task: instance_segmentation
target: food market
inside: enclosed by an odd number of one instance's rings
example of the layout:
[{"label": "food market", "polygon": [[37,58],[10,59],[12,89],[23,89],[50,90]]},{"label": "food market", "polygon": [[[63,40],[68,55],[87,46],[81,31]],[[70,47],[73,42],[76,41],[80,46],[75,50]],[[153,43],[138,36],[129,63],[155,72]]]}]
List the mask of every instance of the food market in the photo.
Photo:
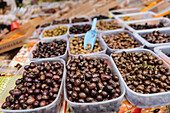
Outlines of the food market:
[{"label": "food market", "polygon": [[1,0],[0,3],[0,76],[0,113],[170,113],[170,0],[77,0]]}]

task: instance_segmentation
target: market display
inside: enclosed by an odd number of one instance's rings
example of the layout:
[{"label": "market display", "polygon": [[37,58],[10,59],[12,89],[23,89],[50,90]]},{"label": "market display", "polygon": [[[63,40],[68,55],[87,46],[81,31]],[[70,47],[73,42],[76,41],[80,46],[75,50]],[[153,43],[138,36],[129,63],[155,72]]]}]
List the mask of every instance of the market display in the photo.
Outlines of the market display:
[{"label": "market display", "polygon": [[161,21],[159,24],[147,24],[149,23],[141,24],[130,24],[129,27],[130,25],[133,29],[138,30],[149,29],[156,28],[160,28],[164,27],[164,25]]},{"label": "market display", "polygon": [[128,87],[132,90],[138,93],[147,94],[163,92],[167,92],[170,91],[170,72],[168,68],[163,66],[163,61],[154,56],[150,53],[140,52],[139,53],[135,52],[130,52],[128,53],[124,51],[120,54],[116,53],[114,53],[111,55],[121,74]]},{"label": "market display", "polygon": [[69,33],[72,34],[80,34],[85,33],[91,29],[91,25],[89,24],[85,24],[81,25],[72,25],[69,30]]},{"label": "market display", "polygon": [[44,38],[53,37],[63,35],[67,33],[68,27],[66,26],[57,26],[57,27],[50,29],[44,30],[43,35]]},{"label": "market display", "polygon": [[51,42],[40,42],[36,45],[36,49],[32,51],[33,57],[34,58],[46,58],[60,56],[64,54],[65,54],[66,48],[67,48],[67,44],[66,40],[54,40]]},{"label": "market display", "polygon": [[89,22],[89,19],[88,19],[84,17],[76,17],[72,19],[71,22],[74,23],[85,22]]},{"label": "market display", "polygon": [[9,91],[10,95],[10,96],[7,97],[5,102],[2,104],[1,108],[4,109],[11,109],[15,110],[20,109],[31,109],[45,106],[51,103],[55,100],[58,95],[58,91],[59,91],[62,79],[63,73],[63,67],[64,65],[59,61],[56,61],[52,62],[42,62],[39,64],[37,64],[33,62],[28,65],[27,64],[24,68],[25,71],[23,73],[22,78],[20,78],[14,83],[16,84],[15,88]]},{"label": "market display", "polygon": [[161,31],[154,31],[148,34],[144,34],[140,36],[142,37],[148,41],[149,42],[154,44],[165,43],[169,43],[170,41],[170,35],[162,33]]},{"label": "market display", "polygon": [[71,39],[70,40],[69,44],[70,43],[69,49],[70,47],[70,53],[76,55],[82,54],[86,54],[98,52],[102,51],[102,48],[99,43],[99,41],[98,37],[94,46],[93,50],[91,50],[91,46],[92,45],[88,44],[85,49],[84,46],[84,36],[82,37],[75,36]]},{"label": "market display", "polygon": [[106,43],[109,48],[116,49],[123,49],[134,48],[142,46],[143,45],[139,44],[135,39],[134,41],[134,37],[129,35],[129,33],[127,32],[123,32],[119,33],[114,35],[115,34],[109,35],[103,35],[102,37]]},{"label": "market display", "polygon": [[121,29],[121,27],[117,22],[113,21],[109,21],[99,20],[101,21],[97,22],[96,26],[98,30],[103,30],[101,31],[108,30]]},{"label": "market display", "polygon": [[[32,1],[34,5],[29,5],[19,8],[14,8],[9,11],[7,15],[1,15],[0,34],[0,45],[0,50],[14,46],[20,47],[21,43],[26,43],[14,58],[9,65],[13,68],[15,68],[15,72],[11,73],[7,70],[12,70],[0,64],[0,112],[23,112],[27,112],[71,113],[71,112],[80,113],[102,113],[106,112],[127,113],[170,113],[170,66],[169,59],[170,55],[168,47],[170,42],[169,14],[161,18],[155,18],[160,13],[154,11],[148,10],[151,15],[144,14],[142,9],[141,4],[137,3],[134,8],[125,8],[131,1],[128,3],[119,4],[120,1],[106,0],[93,1],[85,0],[80,1],[68,1],[52,2]],[[92,28],[92,20],[97,17],[96,30],[95,28],[97,39],[92,50],[90,43],[84,48],[84,40],[85,34]],[[157,52],[155,48],[159,46],[165,49],[159,48]],[[13,26],[13,22],[21,26]],[[37,21],[30,21],[37,18]],[[24,32],[21,28],[25,27]],[[22,38],[22,40],[16,40]],[[89,42],[93,42],[91,39]],[[168,45],[166,48],[164,45]],[[146,47],[148,49],[142,49]]]}]

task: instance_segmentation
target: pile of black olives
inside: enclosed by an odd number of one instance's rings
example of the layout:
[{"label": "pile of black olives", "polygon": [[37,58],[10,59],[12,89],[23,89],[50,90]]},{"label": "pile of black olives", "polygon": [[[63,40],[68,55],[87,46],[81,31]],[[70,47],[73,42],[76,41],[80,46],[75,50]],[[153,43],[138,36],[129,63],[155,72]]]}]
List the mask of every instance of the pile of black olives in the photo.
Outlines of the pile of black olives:
[{"label": "pile of black olives", "polygon": [[82,56],[77,57],[79,58],[72,57],[68,65],[67,66],[67,70],[66,87],[67,91],[68,99],[73,102],[85,103],[94,102],[104,101],[116,98],[120,96],[121,94],[119,79],[118,75],[116,75],[112,74],[111,70],[108,64],[108,60],[107,59],[103,59],[91,58],[89,56],[85,58]]},{"label": "pile of black olives", "polygon": [[24,71],[21,79],[16,80],[15,84],[16,84],[15,88],[9,91],[10,95],[6,98],[6,101],[2,104],[1,108],[4,109],[14,110],[31,109],[45,106],[51,103],[55,100],[58,95],[59,89],[60,89],[60,85],[62,81],[63,71],[64,66],[60,61],[56,61],[52,62],[46,61],[48,62],[42,62],[39,64],[38,64],[31,62],[30,65],[26,65],[24,68]]},{"label": "pile of black olives", "polygon": [[134,91],[140,93],[144,94],[148,94],[162,92],[166,92],[170,91],[170,73],[169,69],[163,66],[163,61],[159,59],[155,56],[148,52],[148,53],[143,52],[143,51],[139,53],[137,52],[130,52],[128,53],[124,51],[120,54],[116,53],[114,53],[111,55],[119,70],[124,80],[129,88]]}]

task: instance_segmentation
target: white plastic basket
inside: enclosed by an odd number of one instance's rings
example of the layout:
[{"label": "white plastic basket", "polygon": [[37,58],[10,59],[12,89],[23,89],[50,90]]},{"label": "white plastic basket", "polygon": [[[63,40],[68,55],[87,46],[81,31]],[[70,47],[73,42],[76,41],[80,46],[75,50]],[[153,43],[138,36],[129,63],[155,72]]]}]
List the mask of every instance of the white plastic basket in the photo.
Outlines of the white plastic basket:
[{"label": "white plastic basket", "polygon": [[[121,78],[120,78],[123,82],[126,89],[126,97],[131,104],[137,107],[142,108],[148,108],[161,106],[170,105],[170,91],[168,92],[163,92],[152,94],[141,94],[133,91],[128,87],[123,79],[122,75],[121,74],[118,69],[117,67],[115,70]],[[147,53],[148,52],[157,57],[160,59],[160,57],[155,54],[155,53],[150,50],[146,49],[140,49],[132,50],[128,49],[130,50],[122,50],[114,52],[116,53],[122,53],[122,51],[130,52],[134,51],[132,52],[142,52],[142,51]],[[114,65],[115,66],[116,66],[115,61],[114,63],[113,58],[112,61]],[[166,65],[168,64],[164,62],[165,66]],[[112,58],[111,55],[109,56]]]},{"label": "white plastic basket", "polygon": [[[131,24],[139,24],[141,25],[147,23],[149,24],[147,25],[151,24],[151,25],[155,24],[159,24],[161,22],[166,26],[161,28],[170,28],[170,20],[168,18],[164,18],[162,17],[160,18],[146,19],[143,20],[129,21],[124,24],[126,28],[130,31],[134,32],[143,31],[149,30],[151,29],[147,29],[137,30],[128,25]],[[155,30],[160,28],[153,28]]]},{"label": "white plastic basket", "polygon": [[170,37],[170,28],[160,28],[156,29],[145,30],[134,32],[133,34],[140,39],[143,43],[145,45],[149,48],[152,49],[155,47],[160,46],[166,45],[170,45],[170,41],[169,43],[164,43],[154,44],[149,42],[140,35],[147,34],[148,34],[154,31],[158,31],[158,30],[165,34],[168,34]]},{"label": "white plastic basket", "polygon": [[[43,39],[39,41],[32,48],[28,55],[29,60],[33,61],[40,60],[40,59],[46,59],[46,58],[33,58],[33,54],[32,54],[33,50],[36,50],[37,45],[39,42],[52,42],[53,40],[65,40],[67,44],[68,47],[68,37],[67,36],[58,37],[58,38],[52,38],[52,39]],[[65,53],[63,55],[57,56],[56,57],[51,57],[51,58],[63,58],[64,60],[67,60],[67,47],[66,47]],[[48,58],[47,59],[48,59]]]},{"label": "white plastic basket", "polygon": [[130,49],[134,49],[143,48],[144,46],[143,47],[143,42],[141,42],[139,38],[135,36],[130,32],[126,30],[120,30],[116,31],[104,32],[100,33],[100,37],[101,39],[104,43],[107,48],[107,53],[109,54],[118,50],[127,50],[125,49],[113,49],[109,47],[108,46],[102,37],[104,34],[106,36],[114,34],[115,35],[122,32],[126,32],[131,36],[133,37],[135,41],[136,41],[140,44],[142,45],[142,46],[135,48],[128,48]]},{"label": "white plastic basket", "polygon": [[[67,24],[64,25],[60,24],[62,25],[57,25],[51,26],[44,28],[40,35],[40,39],[44,39],[56,38],[62,36],[67,36],[69,31],[69,25],[66,25]],[[57,36],[51,37],[46,37],[44,38],[43,35],[44,31],[50,29],[52,29],[58,27],[59,26],[64,26],[65,27],[66,26],[67,28],[67,32],[65,34]]]},{"label": "white plastic basket", "polygon": [[[64,94],[63,87],[66,74],[65,63],[66,62],[62,59],[54,58],[56,59],[44,59],[35,61],[36,64],[40,64],[40,62],[45,61],[59,61],[64,64],[64,67],[62,80],[58,94],[57,98],[50,104],[46,106],[32,109],[20,110],[11,110],[1,109],[0,107],[0,111],[2,111],[4,113],[57,113],[61,112],[59,111],[61,107],[61,104],[63,101]],[[0,100],[1,102],[5,102],[5,98],[9,95],[9,91],[14,88],[15,84],[15,82],[17,79],[22,77],[22,74],[24,70],[24,65],[15,75],[11,80],[4,91],[3,92],[1,96],[0,95]]]},{"label": "white plastic basket", "polygon": [[[105,101],[100,102],[84,103],[70,102],[72,101],[68,100],[67,95],[66,82],[66,78],[65,76],[64,85],[64,96],[69,105],[69,106],[73,112],[78,113],[87,113],[92,112],[96,113],[105,112],[118,112],[121,106],[122,102],[125,92],[124,85],[122,83],[121,79],[120,79],[119,79],[120,85],[121,94],[120,97],[113,99]],[[117,72],[116,70],[115,72],[116,67],[113,64],[110,57],[108,55],[102,54],[97,54],[89,55],[91,54],[82,55],[85,57],[89,56],[91,58],[103,59],[107,59],[108,60],[108,64],[110,68],[112,73],[119,76],[119,78],[121,77],[120,76]],[[69,64],[69,60],[68,63],[66,64]]]},{"label": "white plastic basket", "polygon": [[[102,49],[102,51],[98,52],[97,53],[100,54],[105,54],[106,53],[106,49],[107,49],[105,46],[104,42],[99,38],[99,34],[97,34],[97,36],[99,39],[99,44]],[[73,34],[69,39],[68,43],[68,47],[67,45],[68,49],[67,47],[69,55],[74,56],[78,56],[83,54],[76,55],[74,54],[71,54],[70,49],[70,41],[73,37],[74,38]],[[79,39],[80,38],[81,38],[86,35],[83,34],[77,35]],[[89,53],[92,54],[97,54],[95,53],[97,52],[93,53]]]}]

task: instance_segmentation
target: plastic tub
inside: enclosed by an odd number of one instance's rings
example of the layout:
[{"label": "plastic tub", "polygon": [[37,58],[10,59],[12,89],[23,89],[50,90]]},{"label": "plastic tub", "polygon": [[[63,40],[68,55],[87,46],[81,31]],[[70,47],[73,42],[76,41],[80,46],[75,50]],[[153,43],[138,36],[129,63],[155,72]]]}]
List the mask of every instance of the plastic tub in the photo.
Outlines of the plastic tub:
[{"label": "plastic tub", "polygon": [[[66,78],[65,76],[64,85],[64,94],[65,98],[69,105],[70,109],[76,113],[87,113],[94,112],[92,113],[109,112],[114,112],[114,111],[118,112],[121,106],[122,102],[125,92],[124,85],[122,83],[121,79],[119,79],[121,92],[121,96],[117,98],[106,101],[98,102],[87,103],[83,103],[71,102],[72,101],[68,100],[67,96],[66,85]],[[85,54],[87,55],[83,55],[84,57],[89,56],[92,58],[104,59],[108,59],[108,65],[109,65],[111,70],[113,74],[117,74],[119,77],[120,78],[121,78],[119,74],[115,71],[116,67],[113,64],[111,60],[108,55],[102,54],[95,54],[91,55],[89,54]],[[66,64],[69,64],[69,60],[68,63]]]},{"label": "plastic tub", "polygon": [[[65,25],[67,24],[63,25],[57,25],[51,26],[44,28],[40,35],[40,39],[46,39],[55,38],[62,36],[67,36],[69,31],[69,25]],[[44,38],[43,35],[44,31],[47,30],[52,29],[56,27],[58,27],[59,26],[67,26],[67,32],[65,34],[57,36],[51,37],[46,37]]]},{"label": "plastic tub", "polygon": [[[161,28],[168,28],[169,27],[170,29],[170,20],[167,18],[156,18],[152,19],[149,19],[145,20],[147,19],[135,21],[130,21],[125,23],[125,27],[131,31],[133,32],[137,31],[135,32],[141,31],[145,31],[150,29],[146,29],[138,30],[134,29],[128,25],[131,24],[143,24],[148,23],[148,25],[155,24],[159,24],[161,22],[166,26]],[[160,28],[153,28],[155,30]]]},{"label": "plastic tub", "polygon": [[[33,56],[32,51],[36,49],[38,43],[41,42],[51,42],[56,39],[57,40],[66,40],[67,44],[68,47],[68,43],[67,36],[63,36],[61,37],[49,39],[43,39],[37,42],[32,48],[28,55],[29,60],[33,61],[36,60],[34,61],[41,59],[49,59],[47,58],[33,58]],[[52,58],[64,58],[62,59],[67,60],[67,48],[66,46],[66,50],[64,54],[59,56],[53,57],[49,57]]]},{"label": "plastic tub", "polygon": [[[63,83],[65,78],[66,72],[65,65],[65,61],[61,59],[55,58],[57,59],[44,59],[35,61],[35,63],[39,64],[40,62],[45,61],[59,61],[63,63],[64,64],[64,68],[62,83],[61,83],[57,98],[50,104],[46,106],[33,109],[19,110],[11,110],[1,109],[0,107],[0,111],[2,111],[4,113],[59,113],[59,111],[61,107],[61,102],[62,104],[64,94],[63,93]],[[15,75],[11,80],[4,91],[3,92],[1,96],[0,97],[0,102],[4,102],[6,97],[9,95],[9,91],[14,88],[15,84],[15,82],[17,79],[22,77],[22,74],[24,70],[24,65]]]},{"label": "plastic tub", "polygon": [[[101,40],[102,40],[107,48],[107,53],[109,54],[118,50],[127,50],[125,49],[113,49],[107,46],[107,45],[102,37],[104,35],[108,36],[109,35],[114,34],[115,35],[122,32],[129,32],[127,33],[131,36],[133,36],[134,40],[136,40],[139,44],[143,44],[142,43],[138,38],[138,37],[135,36],[130,32],[126,30],[120,30],[118,31],[114,31],[106,32],[102,32],[100,35]],[[131,49],[136,49],[145,47],[143,46],[139,46],[141,47],[133,48],[128,48]]]},{"label": "plastic tub", "polygon": [[[168,46],[162,46],[156,47],[154,48],[154,52],[159,56],[166,62],[170,65],[170,57],[167,55],[170,55],[170,45],[166,45]],[[169,67],[170,67],[170,66],[169,65]]]},{"label": "plastic tub", "polygon": [[[98,14],[90,16],[91,21],[93,21],[92,18],[94,18],[96,16],[104,16],[108,17],[109,20],[109,16],[104,14]],[[96,19],[99,20],[104,20],[102,19]]]},{"label": "plastic tub", "polygon": [[[97,52],[99,54],[105,54],[106,53],[106,49],[107,49],[104,43],[101,39],[101,38],[99,38],[99,35],[98,33],[97,36],[99,39],[99,44],[101,46],[102,50],[103,51]],[[74,56],[78,56],[83,54],[76,55],[74,54],[71,54],[70,49],[70,41],[73,37],[74,38],[73,34],[69,39],[67,49],[69,53],[69,55]],[[83,34],[77,35],[79,39],[80,38],[81,38],[86,35]],[[92,54],[96,54],[96,51],[95,53],[89,53]]]},{"label": "plastic tub", "polygon": [[[89,22],[85,22],[81,23],[77,23],[70,25],[68,33],[70,37],[76,35],[80,35],[78,34],[71,34],[70,32],[70,28],[74,25],[79,25],[79,26],[88,24],[92,26],[93,25]],[[80,33],[85,35],[87,33]]]},{"label": "plastic tub", "polygon": [[[63,18],[61,19],[56,19],[52,21],[52,25],[60,25],[58,24],[54,24],[54,21],[60,21],[66,19],[70,20],[68,21],[70,22],[66,24],[71,24],[71,19],[67,18]],[[63,23],[62,25],[64,25]]]},{"label": "plastic tub", "polygon": [[[110,30],[98,30],[97,26],[96,28],[97,32],[101,32],[110,31],[117,31],[125,29],[124,28],[124,23],[123,23],[117,19],[104,19],[100,21],[108,21],[106,22],[113,21],[114,21],[119,24],[117,25],[122,27],[121,28]],[[97,22],[98,23],[100,20],[97,21]]]},{"label": "plastic tub", "polygon": [[[124,85],[125,85],[126,91],[126,96],[129,102],[133,105],[140,108],[148,108],[161,106],[170,105],[170,90],[169,92],[165,92],[152,94],[143,94],[137,93],[133,91],[128,87],[124,81],[122,76],[121,75],[121,74],[118,69],[117,67],[115,70],[121,78],[120,78]],[[143,52],[148,52],[157,57],[160,59],[161,58],[152,51],[147,49],[130,50],[130,49],[128,50],[122,50],[114,52],[116,53],[122,53],[122,51],[130,52],[134,51],[132,52],[140,52],[145,51]],[[114,65],[115,66],[116,66],[115,61],[114,63],[113,58],[112,60],[112,61]],[[111,59],[112,57],[110,55]],[[165,61],[164,64],[166,64]]]},{"label": "plastic tub", "polygon": [[113,16],[113,17],[118,15],[123,14],[133,13],[140,12],[141,8],[126,8],[128,9],[123,9],[113,10],[109,11],[109,14]]},{"label": "plastic tub", "polygon": [[143,12],[135,13],[125,14],[116,16],[116,18],[120,19],[120,21],[128,22],[123,20],[122,19],[122,18],[128,16],[136,20],[131,20],[133,21],[147,19],[154,18],[154,17],[156,14],[152,12],[148,11],[149,12]]},{"label": "plastic tub", "polygon": [[170,37],[170,28],[157,28],[159,29],[154,29],[146,30],[138,31],[135,33],[133,34],[140,39],[143,43],[143,44],[152,49],[155,47],[165,45],[170,45],[170,41],[169,43],[164,43],[154,44],[149,42],[140,35],[147,34],[148,34],[154,31],[160,30],[161,32],[169,35]]},{"label": "plastic tub", "polygon": [[[74,17],[70,18],[70,22],[73,24],[78,23],[87,23],[91,22],[91,19],[87,16],[82,16],[78,17]],[[86,22],[78,22],[72,23],[72,19],[74,19],[75,18],[85,18],[89,20]]]},{"label": "plastic tub", "polygon": [[[44,23],[40,25],[40,28],[44,28],[48,27],[52,25],[52,22],[46,22],[48,23]],[[46,24],[50,24],[48,26],[44,27],[42,26]]]}]

